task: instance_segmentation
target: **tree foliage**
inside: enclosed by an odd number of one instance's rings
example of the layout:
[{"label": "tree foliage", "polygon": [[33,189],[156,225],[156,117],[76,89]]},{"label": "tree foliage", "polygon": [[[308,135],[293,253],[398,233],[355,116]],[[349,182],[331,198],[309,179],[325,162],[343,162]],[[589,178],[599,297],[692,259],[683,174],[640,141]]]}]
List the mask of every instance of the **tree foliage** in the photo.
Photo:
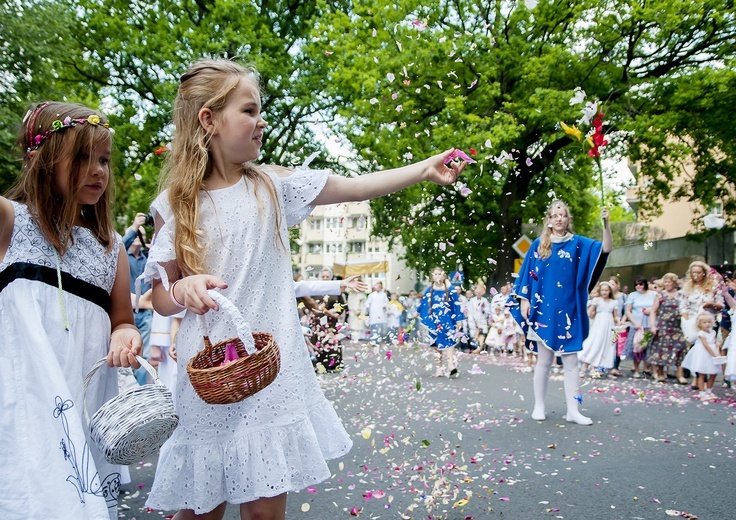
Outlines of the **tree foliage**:
[{"label": "tree foliage", "polygon": [[[117,210],[122,226],[138,211],[145,211],[155,195],[161,161],[153,153],[172,138],[171,109],[180,76],[189,64],[202,57],[225,58],[254,64],[259,70],[263,91],[263,109],[269,125],[261,156],[261,161],[287,165],[296,165],[313,152],[326,150],[316,134],[319,117],[329,117],[333,108],[331,100],[322,95],[324,56],[309,57],[302,50],[302,45],[320,12],[316,2],[274,0],[258,2],[158,0],[154,2],[119,0],[49,0],[41,3],[62,13],[70,30],[58,33],[55,51],[45,56],[45,67],[33,62],[24,63],[18,74],[44,81],[54,77],[54,84],[73,85],[89,93],[109,116],[116,131]],[[19,26],[27,26],[28,35],[39,34],[50,39],[56,32],[56,24],[46,26],[35,16],[35,2],[18,1]],[[20,97],[27,101],[38,97],[39,92],[29,87]],[[316,164],[333,166],[327,153],[322,153]],[[44,95],[72,99],[59,90]],[[19,109],[9,120],[17,125],[22,113]],[[17,44],[28,51],[30,40]],[[37,50],[53,48],[40,43]]]},{"label": "tree foliage", "polygon": [[[514,267],[511,246],[530,222],[538,222],[551,198],[560,197],[571,205],[578,233],[597,234],[596,165],[558,126],[558,121],[575,122],[581,111],[569,103],[577,86],[604,105],[609,139],[608,156],[628,155],[637,162],[648,192],[642,195],[641,211],[655,211],[661,199],[683,197],[709,204],[714,198],[724,197],[729,215],[734,205],[734,126],[730,122],[736,103],[733,61],[736,33],[733,0],[551,0],[516,2],[505,0],[374,0],[365,3],[342,0],[185,1],[181,0],[11,0],[0,3],[0,112],[0,182],[5,189],[18,168],[18,156],[9,148],[27,103],[50,98],[84,102],[108,112],[116,132],[117,209],[121,226],[154,198],[162,159],[152,153],[171,139],[171,108],[180,75],[189,63],[201,57],[225,57],[254,63],[262,74],[264,110],[270,125],[261,160],[291,166],[325,145],[318,123],[325,123],[354,151],[358,171],[399,166],[451,147],[476,150],[478,163],[468,168],[460,186],[446,187],[419,185],[373,203],[377,232],[405,243],[408,262],[423,271],[436,264],[453,270],[460,261],[470,278],[506,278]],[[680,190],[671,183],[684,164],[693,164],[695,173]],[[323,152],[319,165],[342,169]]]},{"label": "tree foliage", "polygon": [[[562,197],[572,208],[578,232],[592,231],[597,213],[591,189],[598,175],[592,160],[560,131],[557,122],[580,119],[579,107],[569,104],[576,86],[604,104],[611,152],[628,153],[641,164],[641,172],[649,181],[648,208],[656,208],[657,195],[666,196],[680,161],[688,157],[696,163],[699,177],[722,176],[717,188],[698,180],[674,196],[692,196],[704,199],[731,189],[735,171],[732,164],[733,127],[724,116],[734,109],[733,89],[723,95],[734,79],[727,60],[733,56],[735,31],[733,2],[678,0],[543,1],[537,5],[497,0],[374,1],[367,5],[356,1],[349,13],[334,10],[318,21],[313,43],[332,55],[332,71],[327,82],[330,94],[341,102],[339,125],[369,166],[396,166],[449,147],[478,150],[478,164],[469,166],[464,181],[472,192],[466,198],[459,189],[419,186],[373,203],[379,234],[404,241],[409,262],[425,270],[435,263],[452,269],[459,258],[471,277],[506,278],[512,269],[511,244],[520,236],[523,222],[540,220],[551,197]],[[727,101],[716,108],[715,100]]]}]

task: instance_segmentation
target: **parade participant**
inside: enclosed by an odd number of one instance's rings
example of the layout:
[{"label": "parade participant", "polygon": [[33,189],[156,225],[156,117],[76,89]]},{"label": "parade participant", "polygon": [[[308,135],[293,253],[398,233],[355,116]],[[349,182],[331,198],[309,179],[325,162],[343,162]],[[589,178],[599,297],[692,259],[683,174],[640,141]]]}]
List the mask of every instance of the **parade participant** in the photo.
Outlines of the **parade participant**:
[{"label": "parade participant", "polygon": [[[351,178],[332,175],[327,170],[309,170],[306,165],[293,171],[281,167],[254,164],[260,153],[266,123],[261,115],[261,98],[257,71],[226,60],[200,60],[182,75],[173,111],[174,138],[166,166],[166,188],[152,204],[157,231],[146,268],[146,278],[153,283],[154,309],[165,316],[187,307],[177,338],[178,368],[176,399],[180,425],[162,448],[147,507],[159,509],[179,509],[176,519],[222,519],[228,503],[239,504],[240,519],[284,519],[287,493],[319,482],[331,476],[325,460],[343,456],[353,443],[320,388],[306,348],[296,309],[287,227],[306,219],[314,205],[366,200],[382,196],[426,180],[445,185],[455,181],[466,163],[450,162],[453,149],[409,166]],[[202,347],[202,331],[195,315],[205,314],[211,337],[237,337],[234,325],[214,311],[220,310],[207,290],[218,289],[237,307],[253,331],[271,333],[280,350],[281,368],[274,382],[254,395],[227,406],[208,405],[197,396],[184,368]]]},{"label": "parade participant", "polygon": [[0,456],[0,518],[6,520],[34,518],[116,519],[121,466],[109,464],[90,439],[83,409],[85,404],[90,415],[118,392],[117,370],[104,367],[93,377],[85,395],[84,378],[98,360],[107,356],[109,366],[139,366],[134,356],[142,351],[141,337],[134,324],[129,287],[129,269],[125,250],[114,228],[111,214],[113,177],[110,166],[112,135],[104,116],[82,105],[46,101],[30,109],[23,121],[17,142],[24,153],[21,175],[6,199],[0,197],[0,319],[3,341],[0,347],[3,412],[0,419],[0,436],[3,446]]},{"label": "parade participant", "polygon": [[612,241],[607,208],[601,208],[601,217],[604,222],[602,243],[573,233],[571,214],[566,204],[558,200],[552,202],[547,211],[542,235],[533,242],[524,259],[513,293],[519,300],[519,305],[512,307],[512,314],[524,331],[538,357],[534,372],[534,391],[535,403],[531,418],[541,421],[546,419],[545,401],[550,371],[556,354],[562,357],[567,412],[565,416],[567,421],[583,425],[592,425],[592,420],[580,413],[578,405],[582,398],[579,392],[579,372],[577,354],[588,334],[589,322],[586,311],[588,295],[605,265],[608,253],[612,250]]},{"label": "parade participant", "polygon": [[459,341],[461,324],[465,317],[461,311],[461,305],[456,292],[449,284],[446,273],[443,269],[436,267],[431,271],[432,283],[424,292],[419,307],[419,314],[423,324],[428,330],[430,338],[430,346],[437,349],[439,356],[435,377],[441,377],[445,375],[454,378],[459,376],[455,355],[455,346]]}]

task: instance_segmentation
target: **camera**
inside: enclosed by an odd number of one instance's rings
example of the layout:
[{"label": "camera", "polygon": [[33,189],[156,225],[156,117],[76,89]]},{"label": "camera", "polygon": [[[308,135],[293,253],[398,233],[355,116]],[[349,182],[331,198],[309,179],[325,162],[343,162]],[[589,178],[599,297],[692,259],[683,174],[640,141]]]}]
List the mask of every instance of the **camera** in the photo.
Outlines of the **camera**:
[{"label": "camera", "polygon": [[149,213],[145,215],[145,223],[144,221],[145,226],[152,227],[154,227],[154,218],[152,214],[150,213]]}]

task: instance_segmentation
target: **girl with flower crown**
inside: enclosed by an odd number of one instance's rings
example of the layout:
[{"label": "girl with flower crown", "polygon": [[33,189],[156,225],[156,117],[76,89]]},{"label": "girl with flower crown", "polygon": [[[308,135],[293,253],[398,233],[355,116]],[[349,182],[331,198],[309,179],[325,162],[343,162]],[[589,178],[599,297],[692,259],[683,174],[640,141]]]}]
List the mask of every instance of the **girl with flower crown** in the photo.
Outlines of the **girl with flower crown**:
[{"label": "girl with flower crown", "polygon": [[[157,230],[144,275],[153,285],[154,310],[165,316],[187,309],[177,337],[178,375],[175,392],[180,424],[161,450],[155,480],[146,505],[158,509],[179,509],[175,519],[222,519],[228,503],[238,504],[241,518],[284,519],[287,492],[300,490],[331,476],[325,460],[345,455],[353,443],[320,389],[309,358],[296,308],[287,227],[307,218],[315,205],[372,199],[425,180],[441,184],[454,182],[466,163],[448,162],[452,149],[406,167],[350,178],[331,175],[329,171],[308,169],[306,165],[293,171],[281,167],[256,164],[267,127],[261,112],[261,97],[257,71],[225,60],[203,60],[192,65],[181,78],[173,112],[175,133],[166,169],[165,189],[152,205]],[[203,331],[195,317],[205,314],[211,338],[237,337],[234,324],[217,312],[219,308],[210,294],[214,288],[233,302],[254,331],[271,333],[280,350],[281,370],[274,381],[259,392],[231,405],[209,405],[197,396],[187,374],[186,365],[202,348]]]},{"label": "girl with flower crown", "polygon": [[[118,394],[117,371],[111,366],[139,366],[134,356],[141,351],[141,337],[134,325],[131,303],[127,255],[111,221],[112,177],[110,166],[112,135],[103,116],[82,105],[48,102],[33,107],[25,116],[17,141],[24,154],[21,176],[5,198],[0,197],[0,329],[3,339],[0,345],[0,393],[4,409],[0,417],[0,483],[0,517],[4,520],[35,518],[117,519],[117,502],[121,468],[108,463],[90,440],[83,410],[85,403],[90,416],[106,401]],[[83,382],[86,375],[102,357],[107,357],[109,367],[98,371],[85,392]]]}]

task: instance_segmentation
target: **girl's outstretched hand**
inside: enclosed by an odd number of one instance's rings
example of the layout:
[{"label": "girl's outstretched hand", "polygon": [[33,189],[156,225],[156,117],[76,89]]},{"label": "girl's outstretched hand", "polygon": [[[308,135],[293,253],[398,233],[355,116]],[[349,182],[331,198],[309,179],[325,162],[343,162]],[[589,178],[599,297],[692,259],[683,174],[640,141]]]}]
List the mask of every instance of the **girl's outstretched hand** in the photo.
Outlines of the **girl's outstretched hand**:
[{"label": "girl's outstretched hand", "polygon": [[110,346],[107,358],[107,366],[140,368],[140,364],[136,359],[136,355],[140,355],[142,351],[142,338],[137,328],[131,324],[124,324],[115,328],[112,332]]},{"label": "girl's outstretched hand", "polygon": [[349,288],[356,292],[366,292],[368,289],[368,284],[362,280],[361,275],[353,275],[341,281],[341,289],[346,290],[344,289]]},{"label": "girl's outstretched hand", "polygon": [[220,308],[216,303],[206,292],[210,289],[226,289],[228,286],[224,280],[216,276],[210,275],[192,275],[179,280],[175,289],[176,293],[176,299],[184,305],[187,309],[196,314],[203,315],[211,309],[216,311]]},{"label": "girl's outstretched hand", "polygon": [[455,182],[459,176],[464,170],[468,163],[462,160],[451,160],[446,163],[447,159],[451,157],[455,152],[454,148],[426,159],[425,179],[440,185],[447,185]]}]

